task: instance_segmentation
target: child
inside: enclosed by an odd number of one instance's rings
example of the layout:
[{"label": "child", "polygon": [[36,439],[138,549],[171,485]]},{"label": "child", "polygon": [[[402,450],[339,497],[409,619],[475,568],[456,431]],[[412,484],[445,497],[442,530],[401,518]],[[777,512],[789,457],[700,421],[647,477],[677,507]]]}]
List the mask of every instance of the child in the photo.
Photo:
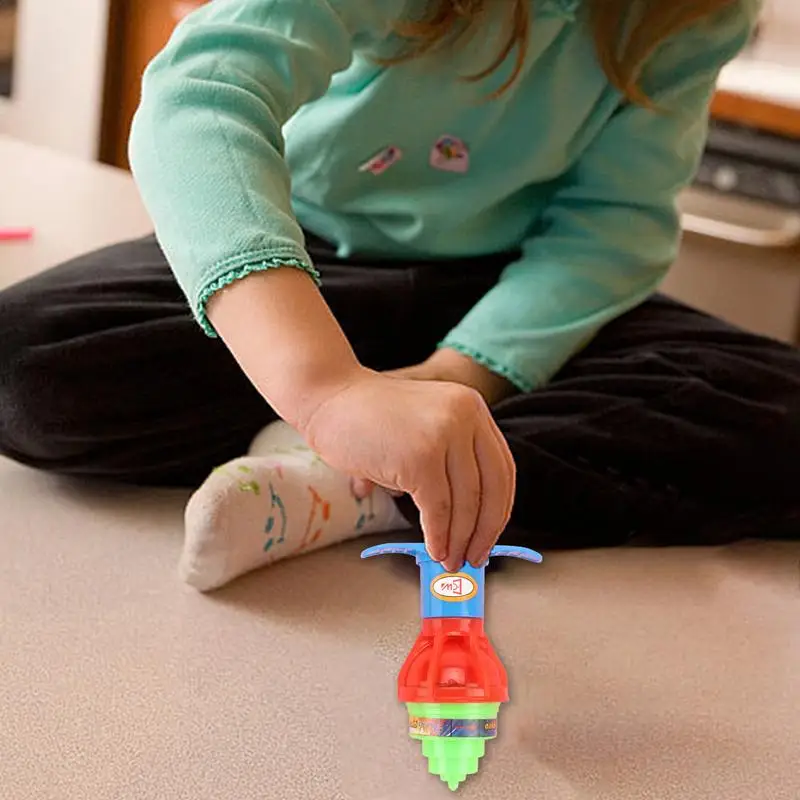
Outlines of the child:
[{"label": "child", "polygon": [[145,484],[197,484],[221,462],[189,503],[182,575],[198,589],[209,590],[270,561],[367,532],[385,531],[406,525],[394,497],[414,500],[430,552],[451,570],[484,560],[501,532],[519,543],[567,547],[611,545],[630,541],[708,543],[745,535],[794,535],[800,526],[796,465],[800,447],[800,353],[654,295],[678,248],[676,197],[692,179],[704,146],[709,103],[720,68],[745,46],[758,14],[756,0],[215,0],[189,17],[148,71],[131,141],[131,164],[159,236],[94,253],[8,290],[0,298],[0,448],[14,459],[65,474],[110,477]]}]

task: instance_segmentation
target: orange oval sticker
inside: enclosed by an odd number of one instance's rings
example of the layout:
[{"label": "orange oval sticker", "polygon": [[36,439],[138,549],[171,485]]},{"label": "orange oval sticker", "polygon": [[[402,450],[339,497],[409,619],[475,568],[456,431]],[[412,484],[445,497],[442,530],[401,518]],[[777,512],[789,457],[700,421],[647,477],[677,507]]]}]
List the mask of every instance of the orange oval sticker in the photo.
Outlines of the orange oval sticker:
[{"label": "orange oval sticker", "polygon": [[478,586],[474,579],[463,573],[455,573],[453,574],[445,574],[437,577],[431,584],[431,593],[437,598],[446,602],[464,602],[476,596],[478,592]]}]

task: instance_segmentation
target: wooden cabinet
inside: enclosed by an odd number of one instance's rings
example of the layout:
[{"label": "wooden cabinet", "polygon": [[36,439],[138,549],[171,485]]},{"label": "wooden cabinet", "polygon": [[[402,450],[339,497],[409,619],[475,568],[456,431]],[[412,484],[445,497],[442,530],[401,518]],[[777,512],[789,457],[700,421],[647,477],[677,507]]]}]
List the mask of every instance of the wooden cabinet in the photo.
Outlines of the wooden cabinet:
[{"label": "wooden cabinet", "polygon": [[743,124],[775,134],[800,139],[800,106],[791,107],[765,99],[746,96],[720,90],[715,97],[712,107],[714,117],[724,121]]},{"label": "wooden cabinet", "polygon": [[132,119],[139,102],[142,75],[149,62],[165,45],[178,22],[189,13],[204,4],[205,0],[113,0],[110,9],[109,38],[100,156],[102,161],[127,168],[127,142]]}]

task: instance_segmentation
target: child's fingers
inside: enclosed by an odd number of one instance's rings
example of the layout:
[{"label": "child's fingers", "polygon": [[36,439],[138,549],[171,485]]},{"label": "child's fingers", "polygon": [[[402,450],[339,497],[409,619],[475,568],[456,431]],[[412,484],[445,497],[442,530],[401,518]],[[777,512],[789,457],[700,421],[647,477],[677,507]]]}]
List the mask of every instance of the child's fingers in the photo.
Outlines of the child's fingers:
[{"label": "child's fingers", "polygon": [[455,571],[461,568],[465,562],[467,550],[474,533],[481,503],[481,478],[475,452],[474,438],[470,435],[457,438],[450,447],[447,458],[447,474],[453,497],[447,554],[444,564],[448,570]]},{"label": "child's fingers", "polygon": [[448,540],[452,509],[452,497],[444,460],[439,469],[428,469],[420,477],[419,488],[410,493],[420,512],[422,529],[429,554],[437,561],[444,561],[448,552]]},{"label": "child's fingers", "polygon": [[507,440],[493,418],[491,420],[491,429],[502,451],[510,476],[510,482],[507,500],[506,519],[504,527],[509,523],[516,497],[516,480],[517,476],[516,463]]},{"label": "child's fingers", "polygon": [[487,559],[492,548],[507,524],[510,514],[514,488],[514,477],[513,460],[510,465],[508,457],[500,443],[490,430],[484,430],[475,441],[483,491],[480,512],[475,528],[474,534],[467,551],[467,560],[474,565],[483,564]]}]

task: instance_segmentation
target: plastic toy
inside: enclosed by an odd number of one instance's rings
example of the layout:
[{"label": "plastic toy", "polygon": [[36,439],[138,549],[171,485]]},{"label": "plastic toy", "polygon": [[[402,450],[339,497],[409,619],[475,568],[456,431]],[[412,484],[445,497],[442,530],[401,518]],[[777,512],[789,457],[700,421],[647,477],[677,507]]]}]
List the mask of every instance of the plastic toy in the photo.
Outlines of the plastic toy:
[{"label": "plastic toy", "polygon": [[[475,568],[467,564],[457,573],[451,573],[429,556],[423,544],[387,544],[364,550],[362,558],[393,554],[412,555],[420,568],[422,629],[400,673],[398,681],[399,700],[407,705],[409,716],[409,735],[420,742],[431,773],[439,776],[453,792],[471,775],[476,774],[486,750],[486,741],[497,737],[497,723],[500,706],[509,700],[507,675],[484,630],[485,587],[485,567]],[[489,557],[514,557],[537,563],[542,561],[541,554],[526,548],[496,546]]]}]

